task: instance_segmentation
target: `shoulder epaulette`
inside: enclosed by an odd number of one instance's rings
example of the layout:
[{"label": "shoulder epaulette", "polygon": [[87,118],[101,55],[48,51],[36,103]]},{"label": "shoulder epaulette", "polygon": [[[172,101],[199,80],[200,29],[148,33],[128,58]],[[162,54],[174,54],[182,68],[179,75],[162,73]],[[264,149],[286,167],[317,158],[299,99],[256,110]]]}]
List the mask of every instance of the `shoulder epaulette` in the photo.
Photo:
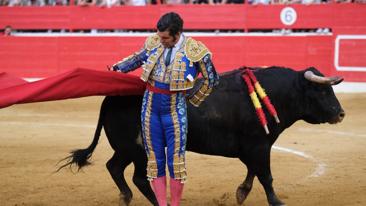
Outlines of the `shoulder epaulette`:
[{"label": "shoulder epaulette", "polygon": [[207,47],[201,42],[199,41],[197,41],[192,38],[188,37],[186,41],[185,47],[184,49],[188,59],[193,62],[197,62],[201,60],[202,58],[208,54],[211,54]]},{"label": "shoulder epaulette", "polygon": [[156,34],[152,35],[148,37],[147,38],[145,42],[145,49],[148,49],[146,50],[150,51],[156,48],[161,45],[160,41],[160,37]]}]

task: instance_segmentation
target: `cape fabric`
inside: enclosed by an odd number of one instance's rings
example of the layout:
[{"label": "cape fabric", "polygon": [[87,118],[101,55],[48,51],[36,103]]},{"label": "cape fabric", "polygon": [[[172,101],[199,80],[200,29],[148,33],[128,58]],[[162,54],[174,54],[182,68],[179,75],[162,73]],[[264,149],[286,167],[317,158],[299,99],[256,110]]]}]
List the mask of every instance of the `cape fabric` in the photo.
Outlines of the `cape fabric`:
[{"label": "cape fabric", "polygon": [[41,80],[33,82],[28,82],[20,78],[15,77],[5,73],[0,73],[0,108],[8,107],[14,104],[48,101],[99,95],[103,96],[130,95],[142,95],[145,89],[145,83],[136,76],[112,71],[99,71],[87,69],[77,69]]}]

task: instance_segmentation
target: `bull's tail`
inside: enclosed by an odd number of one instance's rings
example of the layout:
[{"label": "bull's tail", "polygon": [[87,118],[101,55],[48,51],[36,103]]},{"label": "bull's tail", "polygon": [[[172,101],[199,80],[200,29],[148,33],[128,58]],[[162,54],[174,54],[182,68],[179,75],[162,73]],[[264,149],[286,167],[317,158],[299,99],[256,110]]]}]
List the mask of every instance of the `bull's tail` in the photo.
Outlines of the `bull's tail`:
[{"label": "bull's tail", "polygon": [[92,163],[88,160],[91,158],[92,154],[98,143],[102,128],[103,128],[103,124],[104,120],[105,112],[104,106],[106,101],[104,100],[102,104],[99,117],[98,122],[94,136],[92,143],[86,148],[84,149],[78,149],[71,151],[69,156],[59,161],[59,163],[62,162],[66,161],[66,163],[59,167],[56,172],[60,171],[63,168],[69,166],[70,168],[74,165],[78,166],[78,171],[83,168],[83,167],[91,164]]}]

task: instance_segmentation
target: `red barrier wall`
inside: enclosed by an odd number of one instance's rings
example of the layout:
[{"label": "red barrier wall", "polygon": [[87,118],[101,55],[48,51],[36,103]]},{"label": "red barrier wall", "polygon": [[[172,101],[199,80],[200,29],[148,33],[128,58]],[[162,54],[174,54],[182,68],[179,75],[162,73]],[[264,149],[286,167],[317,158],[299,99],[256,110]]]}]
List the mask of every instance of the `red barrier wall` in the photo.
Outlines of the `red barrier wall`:
[{"label": "red barrier wall", "polygon": [[[47,76],[73,68],[78,67],[82,67],[96,69],[104,69],[109,65],[138,50],[143,44],[145,37],[2,37],[0,40],[0,53],[3,59],[0,63],[0,68],[22,76],[31,77]],[[286,37],[255,37],[251,36],[245,37],[232,36],[230,37],[197,37],[195,38],[202,41],[209,47],[213,54],[213,58],[216,66],[219,71],[225,71],[239,67],[243,65],[252,66],[259,66],[282,65],[289,67],[300,69],[311,66],[315,66],[319,68],[328,75],[330,72],[332,57],[331,49],[332,39],[330,36]]]}]

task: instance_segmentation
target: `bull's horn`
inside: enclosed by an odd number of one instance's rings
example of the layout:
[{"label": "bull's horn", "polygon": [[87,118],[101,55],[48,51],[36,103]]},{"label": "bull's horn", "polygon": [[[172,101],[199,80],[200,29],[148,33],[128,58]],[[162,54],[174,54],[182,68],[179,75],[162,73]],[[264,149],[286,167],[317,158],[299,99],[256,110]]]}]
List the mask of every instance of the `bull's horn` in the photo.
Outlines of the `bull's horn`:
[{"label": "bull's horn", "polygon": [[334,85],[338,84],[343,81],[343,78],[338,76],[332,77],[325,77],[319,76],[315,74],[311,71],[306,71],[304,74],[305,79],[306,79],[313,82],[323,84]]}]

